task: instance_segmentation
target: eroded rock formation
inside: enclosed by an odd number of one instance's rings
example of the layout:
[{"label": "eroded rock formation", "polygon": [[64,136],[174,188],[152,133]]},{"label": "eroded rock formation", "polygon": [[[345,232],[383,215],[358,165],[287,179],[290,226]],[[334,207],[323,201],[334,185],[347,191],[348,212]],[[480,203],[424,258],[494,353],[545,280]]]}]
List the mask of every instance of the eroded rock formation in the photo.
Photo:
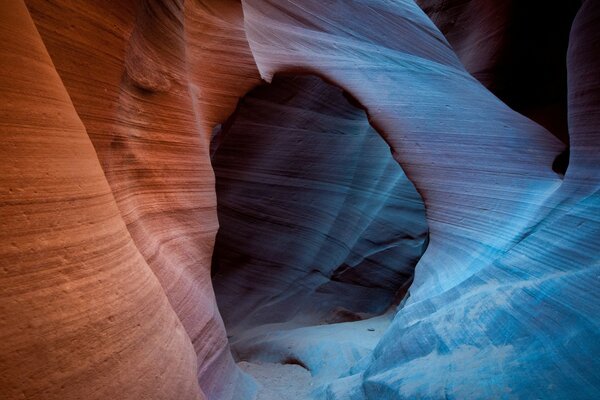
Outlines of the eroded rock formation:
[{"label": "eroded rock formation", "polygon": [[[214,165],[223,199],[223,227],[252,234],[249,223],[231,218],[235,206],[257,219],[256,228],[283,242],[292,225],[314,230],[292,238],[320,238],[323,252],[314,245],[304,261],[295,254],[252,254],[261,242],[236,243],[226,229],[215,280],[238,350],[251,356],[304,365],[319,379],[313,397],[333,399],[459,398],[596,398],[600,392],[599,338],[600,214],[600,3],[594,0],[534,5],[513,1],[399,1],[143,0],[97,2],[12,0],[0,2],[0,127],[0,392],[7,399],[252,399],[257,385],[236,367],[213,292],[210,270],[217,227],[215,179],[209,155],[212,127],[226,122],[248,90],[281,72],[310,73],[326,80],[273,81],[270,91],[253,91],[224,126]],[[417,253],[379,253],[375,263],[357,262],[378,245],[368,244],[402,231],[421,238],[424,226],[393,226],[390,211],[362,210],[363,221],[341,206],[335,194],[316,193],[314,205],[342,217],[325,232],[329,214],[307,220],[281,214],[294,200],[286,195],[294,171],[312,179],[307,187],[317,192],[333,182],[359,196],[395,189],[394,179],[405,179],[399,166],[389,161],[389,148],[424,201],[430,241],[415,269],[409,297],[385,316],[348,323],[328,320],[331,311],[362,318],[382,312],[409,273]],[[353,180],[327,158],[287,152],[297,123],[313,131],[320,121],[326,133],[339,129],[349,136],[358,125],[366,143],[351,142],[338,153],[384,181]],[[293,322],[295,328],[260,340],[260,347],[244,346],[235,339],[274,321]],[[268,285],[252,257],[294,266]],[[236,205],[232,176],[245,187],[257,183],[262,197]],[[554,172],[551,165],[569,145],[569,169]],[[322,286],[336,285],[334,301],[320,309]],[[343,346],[368,330],[362,354]],[[249,304],[229,304],[242,286],[250,289]],[[286,118],[313,104],[314,120]],[[307,291],[290,288],[288,278],[297,275]],[[348,283],[359,283],[358,296],[344,297]],[[327,147],[341,140],[319,138],[315,142]],[[291,170],[289,160],[314,162]],[[288,222],[286,230],[272,228],[276,219]],[[257,293],[271,290],[273,305]],[[547,7],[550,17],[531,20]],[[352,145],[364,152],[364,158],[354,156]]]},{"label": "eroded rock formation", "polygon": [[25,6],[20,2],[1,2],[0,7],[2,44],[0,86],[2,90],[2,142],[0,156],[2,164],[0,208],[1,295],[0,308],[0,391],[5,399],[155,398],[160,399],[203,399],[196,378],[197,362],[189,336],[168,301],[163,289],[129,234],[85,128],[80,119]]},{"label": "eroded rock formation", "polygon": [[[311,349],[321,343],[300,339],[308,326],[361,320],[383,314],[394,301],[402,299],[412,279],[414,267],[426,247],[427,229],[422,200],[391,154],[388,146],[370,125],[364,111],[351,103],[351,99],[338,88],[314,76],[281,76],[245,96],[232,117],[215,136],[213,162],[216,178],[220,228],[216,243],[213,268],[215,289],[220,309],[236,354],[247,360],[254,359],[282,362],[290,358],[302,360],[315,375],[325,361]],[[345,364],[349,367],[370,351],[356,339],[356,343],[338,343],[339,352],[348,354]],[[286,339],[273,341],[273,335],[284,335]]]}]

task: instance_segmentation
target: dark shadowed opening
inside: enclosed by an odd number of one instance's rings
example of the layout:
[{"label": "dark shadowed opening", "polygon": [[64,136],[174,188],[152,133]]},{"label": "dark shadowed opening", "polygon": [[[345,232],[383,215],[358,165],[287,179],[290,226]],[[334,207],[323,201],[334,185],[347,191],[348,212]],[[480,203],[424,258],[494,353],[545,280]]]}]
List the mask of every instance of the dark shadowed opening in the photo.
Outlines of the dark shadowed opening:
[{"label": "dark shadowed opening", "polygon": [[346,329],[349,322],[366,324],[361,329],[370,335],[382,335],[381,323],[367,327],[369,320],[394,309],[406,295],[417,263],[427,246],[428,231],[423,201],[390,152],[390,148],[370,124],[366,113],[355,99],[339,88],[315,76],[277,75],[272,81],[253,90],[242,99],[233,115],[224,123],[215,128],[211,146],[212,163],[215,173],[220,227],[215,244],[212,277],[220,312],[224,319],[234,354],[242,360],[264,360],[302,365],[311,371],[316,361],[300,349],[310,344],[311,327],[336,326]]}]

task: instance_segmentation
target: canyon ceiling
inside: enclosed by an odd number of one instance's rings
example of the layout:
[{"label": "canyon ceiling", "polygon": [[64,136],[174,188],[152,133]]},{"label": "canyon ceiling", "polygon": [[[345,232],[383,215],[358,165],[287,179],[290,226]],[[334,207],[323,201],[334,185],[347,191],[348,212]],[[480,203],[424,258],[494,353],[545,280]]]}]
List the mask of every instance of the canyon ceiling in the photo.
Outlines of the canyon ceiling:
[{"label": "canyon ceiling", "polygon": [[2,0],[0,8],[0,399],[201,399],[228,400],[265,399],[265,381],[244,371],[240,362],[294,367],[310,371],[310,398],[334,400],[539,398],[544,399],[600,399],[600,1],[430,0]]}]

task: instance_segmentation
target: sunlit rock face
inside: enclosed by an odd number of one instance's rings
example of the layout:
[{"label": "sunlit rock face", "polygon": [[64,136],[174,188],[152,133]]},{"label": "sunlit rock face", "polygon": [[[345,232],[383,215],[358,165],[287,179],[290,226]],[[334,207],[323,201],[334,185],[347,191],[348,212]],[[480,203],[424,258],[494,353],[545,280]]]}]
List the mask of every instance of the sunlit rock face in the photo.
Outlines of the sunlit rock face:
[{"label": "sunlit rock face", "polygon": [[[304,365],[315,377],[313,398],[354,400],[420,398],[507,398],[594,399],[600,397],[600,171],[600,1],[589,0],[569,2],[389,0],[334,1],[310,0],[137,0],[77,1],[9,0],[0,2],[0,398],[11,399],[254,399],[256,384],[236,367],[229,349],[228,334],[239,357]],[[394,177],[406,181],[400,166],[424,201],[426,219],[417,230],[413,217],[399,217],[395,208],[360,208],[383,193],[395,193]],[[211,286],[211,263],[218,226],[216,183],[223,204],[219,242],[214,274],[227,332]],[[328,151],[307,152],[307,143],[287,142],[278,133],[298,139],[297,123]],[[279,244],[306,238],[302,252],[285,252],[256,240],[258,232]],[[303,195],[315,199],[312,205],[285,194],[299,180],[298,171],[309,175]],[[398,303],[419,253],[425,228],[430,242],[416,266],[408,295]],[[409,252],[379,251],[396,228],[404,233],[397,245]],[[223,130],[212,168],[210,156],[211,132],[220,123]],[[339,138],[328,138],[339,125],[348,127],[346,147],[330,150]],[[303,153],[278,154],[277,147],[300,147],[311,161],[292,168]],[[238,100],[259,84],[261,78],[274,83],[251,94],[234,114]],[[569,144],[569,169],[552,168]],[[355,160],[356,173],[350,176],[336,159]],[[320,76],[316,78],[272,78],[281,72]],[[274,229],[285,211],[293,223]],[[344,186],[353,205],[339,203]],[[249,235],[248,241],[233,242],[234,233]],[[246,218],[260,216],[254,232]],[[232,213],[241,209],[246,213],[237,221]]]},{"label": "sunlit rock face", "polygon": [[[243,354],[243,358],[257,358],[256,347],[268,346],[273,333],[305,326],[365,319],[382,313],[396,300],[402,299],[412,279],[413,270],[426,245],[427,229],[422,200],[391,154],[388,146],[370,125],[364,111],[350,103],[351,99],[338,88],[314,76],[281,76],[251,92],[243,98],[234,114],[216,133],[213,142],[213,167],[215,171],[220,226],[213,263],[214,284],[219,306],[236,353]],[[270,358],[281,362],[290,355],[286,352]]]}]

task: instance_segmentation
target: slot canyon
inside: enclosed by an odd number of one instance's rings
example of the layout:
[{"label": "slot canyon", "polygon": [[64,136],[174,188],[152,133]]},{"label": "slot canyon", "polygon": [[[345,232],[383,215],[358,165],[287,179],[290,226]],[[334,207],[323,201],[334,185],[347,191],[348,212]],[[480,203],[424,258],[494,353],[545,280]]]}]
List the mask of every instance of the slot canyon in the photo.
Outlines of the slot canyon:
[{"label": "slot canyon", "polygon": [[0,400],[50,400],[193,400],[600,399],[600,1],[430,0],[4,0],[0,2]]}]

